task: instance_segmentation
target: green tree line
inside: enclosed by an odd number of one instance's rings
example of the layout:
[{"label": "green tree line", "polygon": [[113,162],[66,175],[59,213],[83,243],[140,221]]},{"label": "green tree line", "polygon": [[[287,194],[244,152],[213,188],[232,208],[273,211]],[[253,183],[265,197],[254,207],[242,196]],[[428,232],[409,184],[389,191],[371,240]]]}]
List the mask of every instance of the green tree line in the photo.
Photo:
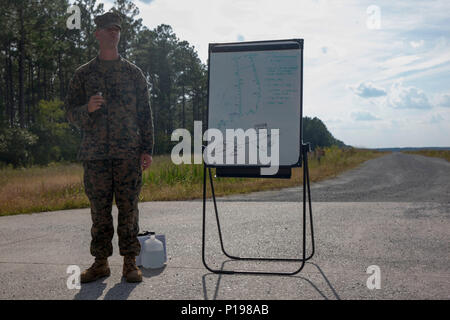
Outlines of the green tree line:
[{"label": "green tree line", "polygon": [[[80,132],[65,120],[63,105],[69,82],[76,68],[94,58],[98,52],[98,45],[94,35],[95,28],[94,17],[105,12],[103,5],[95,0],[79,0],[74,3],[81,10],[81,29],[67,29],[67,21],[70,15],[67,10],[71,5],[68,0],[2,0],[0,7],[0,92],[0,163],[21,166],[36,164],[46,164],[53,161],[74,161],[81,138]],[[193,124],[196,119],[206,124],[207,92],[207,67],[201,62],[194,47],[187,42],[179,39],[169,25],[162,24],[151,30],[142,25],[142,19],[136,19],[140,12],[131,0],[116,0],[113,9],[122,16],[121,40],[119,44],[119,53],[142,69],[148,81],[155,128],[155,154],[169,153],[174,143],[170,141],[172,131],[177,128],[185,128],[193,132]],[[315,139],[313,145],[325,146],[337,143],[320,120],[305,118],[304,125],[305,138]]]},{"label": "green tree line", "polygon": [[324,123],[320,119],[316,117],[312,118],[308,117],[303,117],[303,141],[311,143],[311,148],[322,147],[329,147],[335,145],[339,147],[346,147],[346,145],[341,141],[335,138],[329,131]]}]

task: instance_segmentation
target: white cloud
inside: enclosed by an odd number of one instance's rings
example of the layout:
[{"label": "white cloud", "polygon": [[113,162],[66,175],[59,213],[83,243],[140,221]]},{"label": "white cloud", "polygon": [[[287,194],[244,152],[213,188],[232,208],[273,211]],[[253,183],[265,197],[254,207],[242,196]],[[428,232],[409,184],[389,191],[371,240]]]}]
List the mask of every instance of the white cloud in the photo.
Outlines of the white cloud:
[{"label": "white cloud", "polygon": [[405,66],[409,65],[420,58],[420,56],[414,55],[401,55],[403,56],[394,57],[380,63],[380,67],[384,69],[390,69],[398,67]]},{"label": "white cloud", "polygon": [[450,94],[441,94],[440,99],[438,100],[440,100],[438,105],[442,107],[445,107],[450,108]]},{"label": "white cloud", "polygon": [[439,114],[434,114],[436,115],[432,115],[430,122],[430,123],[434,124],[435,123],[439,123],[445,119]]},{"label": "white cloud", "polygon": [[401,81],[394,82],[389,91],[388,99],[388,103],[392,108],[401,109],[429,109],[432,107],[425,93],[421,90],[415,87],[404,87]]},{"label": "white cloud", "polygon": [[410,45],[414,48],[418,48],[423,46],[424,44],[424,40],[419,40],[421,41],[410,41]]},{"label": "white cloud", "polygon": [[363,98],[368,98],[384,96],[386,95],[386,91],[383,88],[377,87],[372,83],[370,82],[362,82],[358,85],[348,87],[357,95]]},{"label": "white cloud", "polygon": [[[412,78],[418,73],[422,73],[429,71],[432,73],[436,73],[440,72],[442,68],[450,66],[450,56],[448,53],[450,49],[450,45],[446,39],[441,37],[437,39],[430,45],[431,47],[424,50],[419,54],[409,55],[402,54],[398,55],[397,53],[395,57],[386,59],[378,63],[380,69],[374,81],[381,82],[388,80],[390,81],[399,77],[406,78]],[[406,52],[406,49],[401,50]]]},{"label": "white cloud", "polygon": [[359,121],[370,121],[381,120],[381,119],[368,112],[364,111],[356,111],[358,112],[353,112],[351,115],[354,120]]}]

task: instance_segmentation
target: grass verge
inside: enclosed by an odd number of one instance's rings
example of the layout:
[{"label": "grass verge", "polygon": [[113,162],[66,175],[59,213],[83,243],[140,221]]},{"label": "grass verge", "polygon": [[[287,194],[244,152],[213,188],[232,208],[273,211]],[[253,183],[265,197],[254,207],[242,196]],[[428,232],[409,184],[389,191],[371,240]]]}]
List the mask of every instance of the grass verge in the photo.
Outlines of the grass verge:
[{"label": "grass verge", "polygon": [[[89,207],[89,201],[84,192],[83,181],[83,169],[81,164],[52,164],[46,167],[37,167],[16,169],[4,168],[0,170],[0,216],[27,213],[39,212]],[[175,201],[198,199],[202,197],[203,165],[173,165],[169,155],[154,157],[152,166],[143,173],[143,185],[140,196],[140,201]],[[309,159],[310,177],[311,182],[314,182],[334,177],[345,171],[356,167],[366,161],[386,154],[386,153],[363,149],[340,149],[336,147],[325,148],[325,154],[320,161],[311,154]],[[271,190],[300,185],[302,180],[302,168],[293,168],[292,179],[234,178],[216,178],[215,189],[216,196],[267,190]],[[208,187],[208,197],[212,196]]]},{"label": "grass verge", "polygon": [[404,151],[404,153],[410,154],[414,154],[426,156],[431,157],[436,157],[445,159],[450,162],[450,150],[419,150],[417,151]]}]

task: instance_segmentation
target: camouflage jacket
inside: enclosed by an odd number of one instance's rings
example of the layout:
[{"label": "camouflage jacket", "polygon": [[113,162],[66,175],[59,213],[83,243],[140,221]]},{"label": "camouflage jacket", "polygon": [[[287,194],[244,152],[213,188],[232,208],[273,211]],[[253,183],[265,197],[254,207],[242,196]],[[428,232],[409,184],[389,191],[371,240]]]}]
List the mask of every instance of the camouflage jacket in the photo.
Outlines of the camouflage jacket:
[{"label": "camouflage jacket", "polygon": [[[78,160],[124,159],[137,156],[143,153],[152,155],[153,147],[153,122],[147,82],[142,72],[138,67],[122,57],[115,61],[102,61],[98,56],[77,69],[70,83],[65,102],[66,118],[82,131],[82,142],[78,154]],[[96,94],[101,91],[106,103],[99,109],[91,113],[88,112],[88,104],[90,97]]]}]

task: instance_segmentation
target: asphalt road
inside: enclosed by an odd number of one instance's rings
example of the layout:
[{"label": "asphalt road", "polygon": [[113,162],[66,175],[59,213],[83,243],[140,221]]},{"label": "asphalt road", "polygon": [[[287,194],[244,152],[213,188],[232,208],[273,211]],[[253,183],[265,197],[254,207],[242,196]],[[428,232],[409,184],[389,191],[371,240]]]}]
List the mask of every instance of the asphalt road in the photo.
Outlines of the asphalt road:
[{"label": "asphalt road", "polygon": [[[394,153],[371,161],[336,178],[312,185],[312,190],[315,242],[315,254],[299,274],[293,276],[219,275],[210,272],[203,266],[201,257],[202,233],[202,201],[172,202],[148,202],[139,204],[141,230],[147,229],[165,234],[167,239],[168,261],[165,268],[156,270],[143,270],[145,280],[139,284],[128,284],[121,278],[122,260],[118,254],[117,235],[113,238],[114,254],[110,259],[112,273],[110,277],[84,285],[79,289],[69,289],[67,283],[71,274],[66,272],[71,264],[83,269],[93,263],[89,251],[91,219],[89,209],[70,210],[14,216],[0,217],[0,299],[240,299],[450,299],[450,196],[450,163],[440,159]],[[300,258],[302,254],[302,208],[299,202],[301,188],[289,188],[284,190],[221,198],[218,204],[225,247],[230,254],[241,256],[285,258]],[[206,260],[211,267],[228,270],[248,270],[290,272],[297,270],[300,262],[262,262],[232,261],[221,254],[212,202],[207,203]],[[375,275],[366,272],[370,266],[376,266],[380,273],[379,289],[368,289],[368,280]],[[115,225],[117,225],[117,207],[113,211]],[[312,249],[308,240],[307,253]]]},{"label": "asphalt road", "polygon": [[[412,155],[396,152],[381,158],[366,162],[359,167],[336,178],[313,184],[311,189],[312,201],[323,202],[429,202],[450,203],[450,163],[440,158],[433,158],[416,155]],[[235,201],[302,201],[302,196],[299,188],[288,188],[281,191],[270,191],[255,193],[251,195],[238,195],[224,198]]]}]

